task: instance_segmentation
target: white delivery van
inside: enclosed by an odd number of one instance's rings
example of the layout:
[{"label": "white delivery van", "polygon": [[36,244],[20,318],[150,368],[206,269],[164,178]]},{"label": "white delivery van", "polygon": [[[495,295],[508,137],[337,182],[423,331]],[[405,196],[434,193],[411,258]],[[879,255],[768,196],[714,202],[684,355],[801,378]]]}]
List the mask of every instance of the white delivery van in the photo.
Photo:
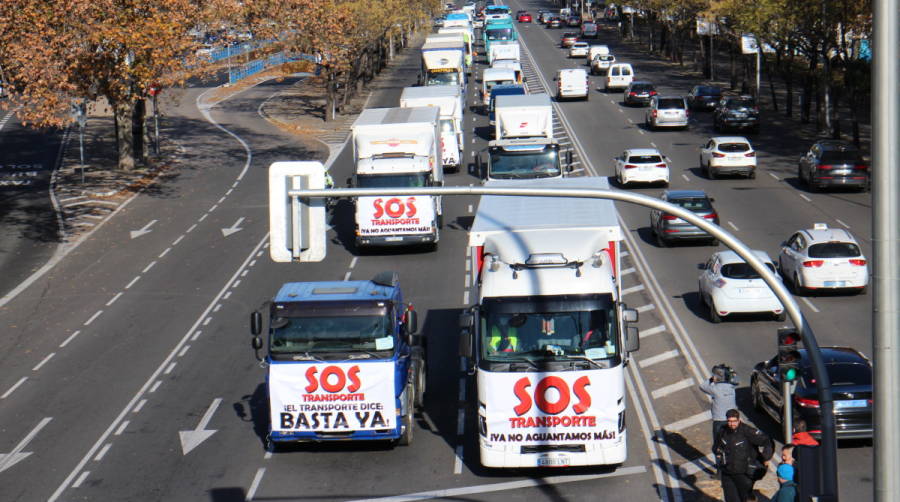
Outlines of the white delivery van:
[{"label": "white delivery van", "polygon": [[482,82],[481,97],[483,106],[489,105],[490,92],[494,85],[507,84],[516,84],[516,76],[514,70],[507,68],[485,68],[482,74]]},{"label": "white delivery van", "polygon": [[458,171],[463,157],[464,134],[463,129],[464,96],[459,86],[425,86],[421,87],[407,87],[402,91],[400,99],[400,107],[409,108],[425,106],[437,106],[440,111],[440,140],[442,151],[442,164],[445,169],[449,168]]},{"label": "white delivery van", "polygon": [[525,83],[526,79],[525,79],[521,64],[518,60],[502,59],[498,59],[493,61],[491,68],[507,68],[511,69],[515,72],[516,78],[516,83],[521,85]]},{"label": "white delivery van", "polygon": [[633,81],[634,73],[631,65],[627,63],[614,63],[609,66],[605,80],[604,90],[608,92],[612,90],[623,90]]},{"label": "white delivery van", "polygon": [[596,55],[607,55],[610,53],[609,49],[607,45],[590,45],[587,58],[589,62],[593,60]]},{"label": "white delivery van", "polygon": [[[438,128],[440,111],[438,107],[417,107],[413,108],[377,108],[364,110],[353,124],[351,134],[356,169],[350,185],[362,188],[408,188],[442,186],[444,181]],[[357,246],[386,246],[420,244],[437,245],[442,219],[441,197],[417,195],[413,196],[391,197],[380,196],[358,197],[355,201],[355,230]]]},{"label": "white delivery van", "polygon": [[560,69],[554,79],[557,84],[557,100],[573,98],[581,98],[585,100],[589,100],[590,89],[587,71],[583,69]]}]

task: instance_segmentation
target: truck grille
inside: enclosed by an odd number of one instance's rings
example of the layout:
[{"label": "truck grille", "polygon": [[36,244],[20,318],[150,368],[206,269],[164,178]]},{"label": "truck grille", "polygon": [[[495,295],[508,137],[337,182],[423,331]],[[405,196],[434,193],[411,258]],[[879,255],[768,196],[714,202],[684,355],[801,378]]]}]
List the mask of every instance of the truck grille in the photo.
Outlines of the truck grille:
[{"label": "truck grille", "polygon": [[526,454],[557,452],[585,453],[585,445],[579,444],[574,445],[526,445],[521,447],[520,454]]}]

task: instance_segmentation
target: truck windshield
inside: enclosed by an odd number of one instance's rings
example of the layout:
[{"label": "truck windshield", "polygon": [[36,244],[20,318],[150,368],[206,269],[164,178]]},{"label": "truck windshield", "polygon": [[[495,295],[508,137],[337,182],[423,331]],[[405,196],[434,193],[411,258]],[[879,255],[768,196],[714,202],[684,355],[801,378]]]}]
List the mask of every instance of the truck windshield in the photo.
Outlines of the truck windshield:
[{"label": "truck windshield", "polygon": [[512,28],[499,28],[497,29],[490,29],[486,30],[487,40],[494,41],[504,41],[513,40],[512,36]]},{"label": "truck windshield", "polygon": [[490,153],[490,169],[489,178],[496,179],[537,178],[557,177],[561,175],[561,169],[557,150],[549,148],[541,150],[519,151],[511,151],[499,149]]},{"label": "truck windshield", "polygon": [[426,80],[426,85],[459,85],[459,74],[455,71],[447,71],[435,72],[429,71]]},{"label": "truck windshield", "polygon": [[312,317],[274,317],[271,322],[272,328],[270,350],[273,354],[358,351],[377,351],[393,349],[392,327],[387,315],[374,316]]},{"label": "truck windshield", "polygon": [[440,119],[440,129],[442,134],[452,134],[456,132],[455,123],[453,119]]},{"label": "truck windshield", "polygon": [[523,362],[540,366],[544,363],[589,359],[593,362],[605,367],[617,364],[620,352],[614,306],[610,303],[608,307],[597,310],[512,313],[487,311],[481,318],[481,351],[483,359],[490,363],[504,363]]},{"label": "truck windshield", "polygon": [[409,173],[407,174],[364,175],[358,175],[358,186],[361,188],[415,188],[429,186],[430,175],[427,173]]}]

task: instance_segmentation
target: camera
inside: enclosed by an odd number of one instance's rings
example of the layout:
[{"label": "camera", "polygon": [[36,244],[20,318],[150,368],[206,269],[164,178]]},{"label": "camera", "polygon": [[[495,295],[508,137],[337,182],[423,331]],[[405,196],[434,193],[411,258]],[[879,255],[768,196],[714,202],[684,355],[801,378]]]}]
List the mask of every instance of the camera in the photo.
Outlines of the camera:
[{"label": "camera", "polygon": [[739,386],[739,381],[738,376],[735,370],[729,366],[721,362],[712,368],[712,374],[714,378],[720,382],[729,383],[735,386]]}]

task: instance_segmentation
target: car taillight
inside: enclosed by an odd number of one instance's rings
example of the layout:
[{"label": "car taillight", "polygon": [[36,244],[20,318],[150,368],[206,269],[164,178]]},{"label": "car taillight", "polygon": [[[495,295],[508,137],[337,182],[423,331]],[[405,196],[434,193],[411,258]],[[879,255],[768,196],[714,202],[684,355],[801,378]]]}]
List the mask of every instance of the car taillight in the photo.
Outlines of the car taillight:
[{"label": "car taillight", "polygon": [[677,219],[677,217],[673,215],[665,214],[666,215],[662,215],[662,219],[666,221],[672,221]]},{"label": "car taillight", "polygon": [[799,406],[806,408],[819,408],[819,400],[815,399],[804,398],[799,396],[795,396],[795,403]]},{"label": "car taillight", "polygon": [[745,154],[745,157],[754,157],[756,156],[755,152],[750,152]]},{"label": "car taillight", "polygon": [[849,263],[856,266],[865,266],[868,262],[864,259],[851,259],[850,258]]},{"label": "car taillight", "polygon": [[713,213],[709,214],[703,215],[703,218],[706,219],[715,219],[717,218],[717,214],[716,213]]},{"label": "car taillight", "polygon": [[828,170],[833,168],[833,166],[828,164],[821,164],[816,166],[816,169],[821,170]]},{"label": "car taillight", "polygon": [[665,168],[668,166],[664,163],[659,163],[661,164],[656,164],[655,167],[660,168]]},{"label": "car taillight", "polygon": [[714,153],[713,151],[712,156],[716,158],[721,158],[726,157],[726,155],[721,153],[715,152]]},{"label": "car taillight", "polygon": [[720,278],[721,279],[717,279],[714,283],[714,286],[720,288],[724,287],[727,283],[725,280]]},{"label": "car taillight", "polygon": [[657,93],[656,91],[650,91],[649,94],[650,96],[654,96],[658,94]]},{"label": "car taillight", "polygon": [[629,91],[629,96],[635,96],[637,95],[636,92],[632,91],[630,93]]},{"label": "car taillight", "polygon": [[867,170],[868,168],[868,166],[864,164],[858,164],[853,167],[854,170]]},{"label": "car taillight", "polygon": [[759,112],[759,110],[758,106],[754,106],[752,110],[753,112],[758,114]]},{"label": "car taillight", "polygon": [[808,260],[803,262],[803,266],[807,268],[820,267],[824,265],[824,260]]},{"label": "car taillight", "polygon": [[686,109],[685,110],[685,115],[687,118],[690,114],[690,110]]},{"label": "car taillight", "polygon": [[625,169],[629,169],[639,167],[636,165],[630,164],[626,164],[623,166]]},{"label": "car taillight", "polygon": [[651,110],[651,116],[655,118],[656,116],[657,118],[657,110],[653,109],[655,110]]}]

